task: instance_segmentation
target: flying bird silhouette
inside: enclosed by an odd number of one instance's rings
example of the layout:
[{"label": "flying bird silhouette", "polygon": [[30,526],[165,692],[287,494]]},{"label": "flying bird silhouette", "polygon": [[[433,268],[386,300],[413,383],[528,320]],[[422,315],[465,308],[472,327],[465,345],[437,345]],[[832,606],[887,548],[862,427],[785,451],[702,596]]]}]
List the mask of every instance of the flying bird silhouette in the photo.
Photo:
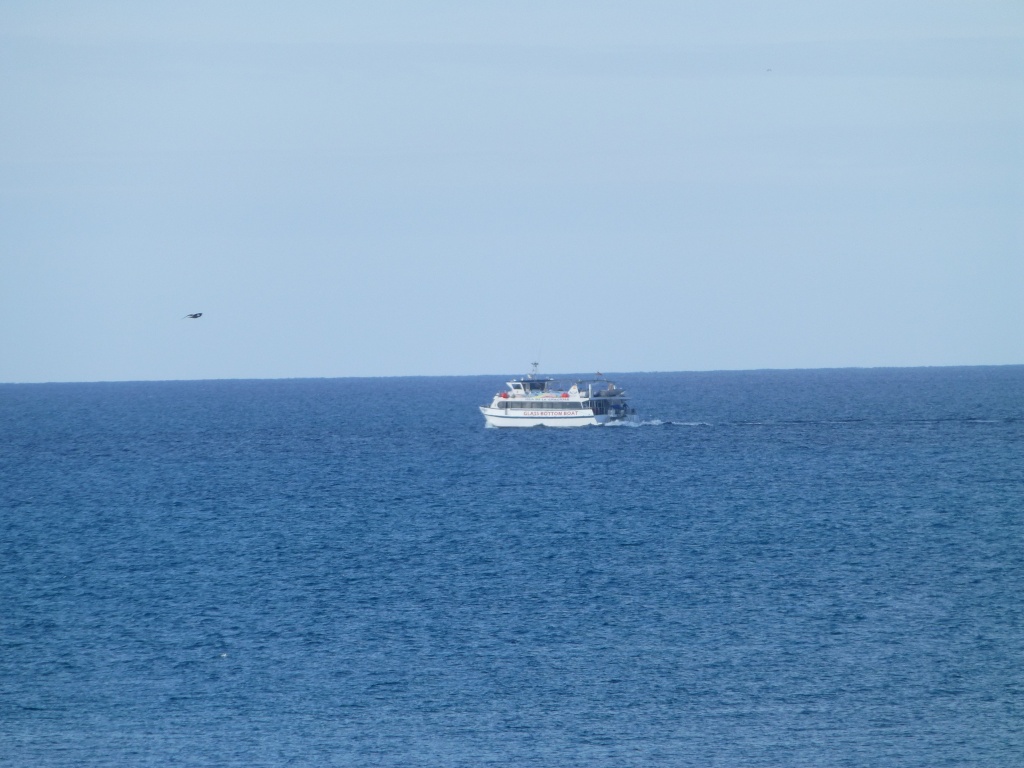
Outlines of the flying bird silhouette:
[{"label": "flying bird silhouette", "polygon": [[188,318],[191,319],[197,319],[199,318],[204,314],[201,312],[197,313],[189,314],[181,318],[184,319]]}]

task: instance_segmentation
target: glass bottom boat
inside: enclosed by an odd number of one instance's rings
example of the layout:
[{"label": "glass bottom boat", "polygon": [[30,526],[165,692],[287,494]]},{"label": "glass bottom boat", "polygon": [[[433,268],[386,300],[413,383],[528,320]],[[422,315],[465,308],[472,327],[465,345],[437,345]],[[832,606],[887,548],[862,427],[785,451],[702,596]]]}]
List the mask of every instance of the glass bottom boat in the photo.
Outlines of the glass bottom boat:
[{"label": "glass bottom boat", "polygon": [[532,374],[507,382],[508,390],[497,393],[489,406],[479,406],[488,427],[532,427],[537,426],[560,427],[595,426],[634,420],[636,411],[628,406],[625,391],[617,387],[615,383],[602,377],[565,383],[549,378],[536,377],[537,363]]}]

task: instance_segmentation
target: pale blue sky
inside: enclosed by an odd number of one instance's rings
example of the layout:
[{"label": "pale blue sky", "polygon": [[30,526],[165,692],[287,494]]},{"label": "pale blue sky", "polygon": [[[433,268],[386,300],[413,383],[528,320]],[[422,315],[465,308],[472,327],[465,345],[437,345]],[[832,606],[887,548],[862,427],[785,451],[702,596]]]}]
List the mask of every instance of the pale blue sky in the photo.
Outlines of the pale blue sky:
[{"label": "pale blue sky", "polygon": [[1024,363],[1024,2],[575,2],[51,2],[7,0],[0,13],[0,382],[520,373],[536,358],[548,372],[1001,364]]}]

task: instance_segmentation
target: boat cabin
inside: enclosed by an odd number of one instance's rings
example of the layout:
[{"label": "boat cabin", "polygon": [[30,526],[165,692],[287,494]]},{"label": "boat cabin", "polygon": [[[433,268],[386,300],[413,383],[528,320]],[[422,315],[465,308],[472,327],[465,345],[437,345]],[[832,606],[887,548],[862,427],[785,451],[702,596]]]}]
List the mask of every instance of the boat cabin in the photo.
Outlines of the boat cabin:
[{"label": "boat cabin", "polygon": [[541,379],[527,378],[522,380],[516,380],[509,382],[510,389],[515,393],[527,396],[541,394],[548,391],[548,385],[555,380],[548,378]]}]

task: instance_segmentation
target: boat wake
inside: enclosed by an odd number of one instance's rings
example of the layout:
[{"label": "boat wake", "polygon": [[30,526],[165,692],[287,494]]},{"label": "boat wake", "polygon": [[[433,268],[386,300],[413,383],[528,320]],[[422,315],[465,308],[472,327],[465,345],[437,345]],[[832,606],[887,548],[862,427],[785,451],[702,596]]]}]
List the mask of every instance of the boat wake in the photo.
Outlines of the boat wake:
[{"label": "boat wake", "polygon": [[691,422],[655,419],[650,420],[622,421],[607,423],[605,427],[623,427],[628,428],[651,427],[708,427],[713,426],[709,423],[705,422]]}]

